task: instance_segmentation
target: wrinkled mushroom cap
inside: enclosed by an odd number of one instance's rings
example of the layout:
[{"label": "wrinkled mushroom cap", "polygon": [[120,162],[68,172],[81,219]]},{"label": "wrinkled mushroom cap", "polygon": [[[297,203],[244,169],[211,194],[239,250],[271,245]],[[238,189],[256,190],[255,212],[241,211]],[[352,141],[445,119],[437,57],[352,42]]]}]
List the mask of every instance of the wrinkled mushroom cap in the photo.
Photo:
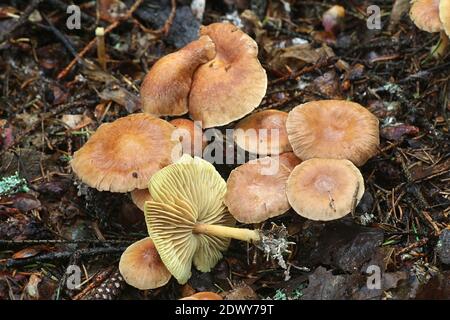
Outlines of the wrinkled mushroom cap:
[{"label": "wrinkled mushroom cap", "polygon": [[172,140],[172,133],[176,128],[166,121],[144,114],[134,114],[119,119],[111,123],[102,124],[82,148],[75,152],[71,164],[73,170],[82,181],[88,185],[101,191],[122,192],[128,192],[133,190],[146,188],[149,179],[155,172],[177,160],[181,154],[181,144],[177,141]]},{"label": "wrinkled mushroom cap", "polygon": [[178,135],[182,145],[183,152],[192,156],[201,156],[203,149],[207,146],[207,141],[203,135],[201,127],[194,122],[188,119],[180,118],[169,121],[169,122],[177,128],[176,132]]},{"label": "wrinkled mushroom cap", "polygon": [[450,38],[450,0],[441,0],[439,4],[439,14],[442,26],[447,36]]},{"label": "wrinkled mushroom cap", "polygon": [[157,116],[172,116],[184,114],[188,112],[188,98],[191,87],[193,74],[200,64],[206,63],[215,56],[215,49],[214,44],[209,37],[204,36],[190,43],[180,50],[165,56],[158,60],[152,67],[145,77],[140,90],[142,102],[142,108],[144,112]]},{"label": "wrinkled mushroom cap", "polygon": [[244,223],[260,223],[272,217],[278,216],[284,213],[290,209],[286,194],[286,185],[291,169],[286,166],[276,157],[267,157],[259,159],[252,160],[238,167],[231,172],[227,182],[227,190],[224,201],[230,212],[237,221]]},{"label": "wrinkled mushroom cap", "polygon": [[279,158],[282,164],[289,168],[292,171],[297,165],[301,163],[301,160],[292,152],[287,152],[280,155],[279,154]]},{"label": "wrinkled mushroom cap", "polygon": [[148,237],[131,244],[122,254],[119,264],[119,270],[124,279],[128,284],[141,290],[153,289],[163,286],[169,282],[171,275],[161,260],[152,240]]},{"label": "wrinkled mushroom cap", "polygon": [[145,202],[145,216],[148,230],[157,248],[162,260],[168,269],[180,284],[185,284],[190,277],[192,262],[201,272],[209,272],[222,257],[222,252],[227,249],[230,239],[202,234],[192,233],[196,223],[233,226],[235,222],[223,202],[226,189],[226,183],[215,169],[213,165],[199,158],[193,158],[186,154],[176,163],[168,166],[156,173],[149,182],[149,188],[153,201]]},{"label": "wrinkled mushroom cap", "polygon": [[151,199],[151,197],[148,188],[144,189],[136,189],[130,192],[131,198],[133,202],[140,210],[144,211],[144,205],[146,201],[150,201]]},{"label": "wrinkled mushroom cap", "polygon": [[363,178],[359,170],[349,160],[325,159],[311,159],[303,162],[294,169],[288,179],[287,186],[287,195],[289,202],[294,210],[300,215],[311,220],[327,221],[340,218],[351,212],[354,206],[356,206],[364,193],[364,183]]},{"label": "wrinkled mushroom cap", "polygon": [[284,152],[292,151],[287,135],[286,128],[286,121],[288,114],[285,112],[277,110],[267,110],[255,113],[241,120],[234,128],[234,140],[239,147],[251,153],[265,155],[277,155]]},{"label": "wrinkled mushroom cap", "polygon": [[179,299],[180,300],[223,300],[223,299],[219,294],[212,292],[199,292],[190,296]]},{"label": "wrinkled mushroom cap", "polygon": [[411,19],[418,28],[424,31],[432,33],[441,31],[442,26],[439,17],[439,0],[416,0],[412,3],[409,15]]},{"label": "wrinkled mushroom cap", "polygon": [[233,24],[224,22],[225,23],[214,23],[200,29],[200,34],[209,36],[215,44],[216,50],[216,55],[213,60],[200,66],[195,72],[189,99],[189,112],[192,119],[202,121],[202,127],[207,128],[224,125],[241,118],[256,108],[262,100],[265,94],[267,86],[267,76],[258,59],[258,48],[256,42]]},{"label": "wrinkled mushroom cap", "polygon": [[379,144],[379,122],[377,118],[365,108],[358,104],[353,102],[338,100],[324,100],[309,102],[295,107],[289,114],[286,124],[289,140],[294,152],[300,159],[305,160],[313,158],[321,158],[348,159],[358,166],[363,165],[366,161],[377,153]]}]

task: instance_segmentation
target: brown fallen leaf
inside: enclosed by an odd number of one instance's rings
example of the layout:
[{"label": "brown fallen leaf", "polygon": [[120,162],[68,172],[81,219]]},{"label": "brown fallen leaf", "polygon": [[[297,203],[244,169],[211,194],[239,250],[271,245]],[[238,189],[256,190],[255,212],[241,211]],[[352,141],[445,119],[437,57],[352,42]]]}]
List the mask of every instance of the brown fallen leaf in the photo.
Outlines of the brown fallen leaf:
[{"label": "brown fallen leaf", "polygon": [[415,126],[404,124],[396,124],[398,125],[388,126],[381,129],[380,134],[383,138],[390,140],[396,141],[400,140],[403,136],[407,135],[410,136],[414,136],[418,134],[419,132],[419,128]]}]

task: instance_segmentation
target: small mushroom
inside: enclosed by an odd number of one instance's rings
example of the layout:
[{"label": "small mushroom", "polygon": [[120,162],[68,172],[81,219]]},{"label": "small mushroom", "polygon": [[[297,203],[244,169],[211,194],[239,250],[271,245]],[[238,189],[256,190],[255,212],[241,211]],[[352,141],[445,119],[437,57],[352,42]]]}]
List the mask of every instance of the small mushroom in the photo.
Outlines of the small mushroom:
[{"label": "small mushroom", "polygon": [[447,42],[449,37],[450,39],[450,0],[440,0],[439,7],[439,14],[442,25],[442,27],[445,32],[447,36]]},{"label": "small mushroom", "polygon": [[192,156],[201,156],[203,151],[207,144],[207,139],[203,135],[202,128],[194,122],[188,119],[181,118],[168,121],[177,128],[178,135],[182,144],[183,152]]},{"label": "small mushroom", "polygon": [[190,296],[179,299],[180,300],[223,300],[223,299],[219,294],[212,292],[199,292]]},{"label": "small mushroom", "polygon": [[144,211],[144,205],[146,201],[151,201],[151,197],[148,188],[144,189],[136,189],[130,192],[131,198],[133,202],[140,210]]},{"label": "small mushroom", "polygon": [[146,188],[149,179],[155,172],[177,160],[181,155],[181,145],[178,141],[172,140],[172,135],[175,130],[174,126],[165,121],[146,114],[134,114],[118,119],[112,123],[102,124],[82,148],[75,152],[71,164],[73,170],[82,181],[88,185],[101,191],[122,192],[128,192],[133,190]]},{"label": "small mushroom", "polygon": [[120,259],[119,266],[119,270],[125,281],[130,285],[141,290],[154,289],[163,286],[168,283],[171,277],[170,273],[162,262],[153,242],[149,237],[147,237],[132,244],[124,251]]},{"label": "small mushroom", "polygon": [[224,202],[235,219],[240,222],[245,223],[260,223],[270,218],[278,216],[288,211],[291,207],[286,196],[286,184],[289,176],[293,168],[288,167],[277,157],[267,157],[259,159],[252,160],[238,167],[232,171],[227,181],[227,191],[225,195]]},{"label": "small mushroom", "polygon": [[358,166],[362,165],[370,158],[378,152],[379,140],[379,122],[377,118],[365,108],[354,102],[338,100],[323,100],[309,102],[296,107],[288,114],[288,118],[286,124],[289,140],[295,154],[302,160],[317,158],[348,159]]},{"label": "small mushroom", "polygon": [[188,98],[192,82],[193,74],[198,67],[212,59],[215,55],[215,46],[211,39],[207,36],[202,36],[197,40],[190,43],[180,50],[165,56],[157,61],[153,66],[144,79],[141,88],[142,109],[146,113],[152,114],[156,116],[169,116],[182,115],[188,112]]},{"label": "small mushroom", "polygon": [[213,165],[200,158],[193,158],[185,154],[178,162],[168,166],[158,172],[150,179],[149,186],[150,193],[153,200],[145,202],[145,215],[148,231],[152,238],[164,264],[180,284],[185,284],[191,275],[191,264],[195,265],[197,269],[203,272],[209,272],[222,257],[222,252],[226,250],[230,242],[230,238],[252,242],[260,241],[261,236],[259,231],[232,227],[235,223],[223,201],[226,190],[226,183],[215,169]]},{"label": "small mushroom", "polygon": [[292,151],[292,149],[287,136],[286,127],[286,121],[288,114],[285,112],[277,110],[267,110],[255,113],[241,120],[234,128],[234,140],[239,147],[251,153],[263,155],[277,155],[284,152]]},{"label": "small mushroom", "polygon": [[449,43],[449,39],[444,30],[445,24],[449,25],[450,7],[448,4],[449,1],[431,0],[415,0],[412,4],[409,14],[410,18],[419,29],[431,33],[440,32],[440,39],[438,43],[430,49],[434,57],[441,57],[446,53]]},{"label": "small mushroom", "polygon": [[288,179],[287,184],[287,197],[291,206],[299,215],[312,220],[327,221],[337,219],[342,217],[349,213],[359,202],[364,192],[364,183],[363,178],[359,170],[349,160],[327,159],[321,159],[318,158],[305,161],[295,167]]},{"label": "small mushroom", "polygon": [[189,100],[189,112],[192,119],[202,121],[202,128],[208,128],[225,125],[245,116],[258,106],[266,93],[267,85],[267,76],[258,59],[258,46],[253,39],[231,23],[224,22],[211,24],[200,29],[200,34],[209,36],[215,44],[216,52],[214,59],[200,66],[194,74]]}]

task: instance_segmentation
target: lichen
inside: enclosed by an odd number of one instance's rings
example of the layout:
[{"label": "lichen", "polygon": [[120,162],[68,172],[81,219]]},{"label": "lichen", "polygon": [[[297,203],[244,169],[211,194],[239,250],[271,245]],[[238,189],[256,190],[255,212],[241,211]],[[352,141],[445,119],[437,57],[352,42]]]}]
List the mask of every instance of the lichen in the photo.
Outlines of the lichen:
[{"label": "lichen", "polygon": [[9,195],[20,192],[28,192],[29,188],[25,179],[20,177],[17,171],[15,174],[11,176],[7,177],[3,177],[0,181],[0,196],[4,196]]}]

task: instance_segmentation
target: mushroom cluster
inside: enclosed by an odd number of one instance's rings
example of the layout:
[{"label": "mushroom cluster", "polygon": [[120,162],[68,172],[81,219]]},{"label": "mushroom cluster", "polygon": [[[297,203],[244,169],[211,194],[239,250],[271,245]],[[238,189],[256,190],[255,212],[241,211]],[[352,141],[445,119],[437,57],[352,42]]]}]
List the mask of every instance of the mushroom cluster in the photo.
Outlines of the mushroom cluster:
[{"label": "mushroom cluster", "polygon": [[[337,100],[311,101],[295,107],[289,113],[277,110],[266,110],[249,114],[262,102],[267,86],[267,76],[257,57],[258,49],[254,40],[230,23],[215,23],[201,28],[199,39],[157,61],[143,81],[141,92],[143,113],[130,115],[100,126],[84,146],[75,153],[71,163],[73,170],[84,183],[101,191],[130,192],[133,202],[143,211],[149,236],[130,245],[121,256],[119,269],[127,283],[141,290],[152,289],[165,285],[173,277],[182,285],[190,279],[192,266],[203,272],[209,272],[217,263],[233,239],[254,243],[268,255],[277,259],[280,266],[287,268],[281,255],[288,250],[287,231],[283,229],[278,240],[273,230],[263,232],[258,224],[286,213],[292,208],[298,214],[308,219],[326,221],[340,218],[353,211],[364,193],[364,181],[358,168],[378,152],[379,138],[379,120],[364,107],[354,102]],[[206,145],[201,129],[229,124],[237,119],[233,136],[235,144],[244,151],[260,157],[236,167],[225,181],[213,165],[200,157]],[[167,122],[158,116],[179,116],[187,113],[193,120],[178,118]],[[236,227],[236,221],[245,224],[257,224],[255,229]],[[206,297],[202,294],[196,294],[188,299],[213,299],[221,296]]]},{"label": "mushroom cluster", "polygon": [[435,33],[440,32],[440,40],[431,50],[433,56],[438,57],[444,56],[447,52],[450,41],[450,0],[414,0],[412,3],[409,15],[414,24],[421,30],[431,33]]},{"label": "mushroom cluster", "polygon": [[251,112],[259,105],[265,94],[267,87],[267,76],[258,59],[258,46],[253,39],[231,23],[223,22],[200,27],[200,38],[181,49],[160,59],[151,69],[146,76],[141,87],[142,108],[144,112],[158,116],[176,116],[188,113],[193,120],[202,122],[202,128],[222,126],[239,119]]}]

